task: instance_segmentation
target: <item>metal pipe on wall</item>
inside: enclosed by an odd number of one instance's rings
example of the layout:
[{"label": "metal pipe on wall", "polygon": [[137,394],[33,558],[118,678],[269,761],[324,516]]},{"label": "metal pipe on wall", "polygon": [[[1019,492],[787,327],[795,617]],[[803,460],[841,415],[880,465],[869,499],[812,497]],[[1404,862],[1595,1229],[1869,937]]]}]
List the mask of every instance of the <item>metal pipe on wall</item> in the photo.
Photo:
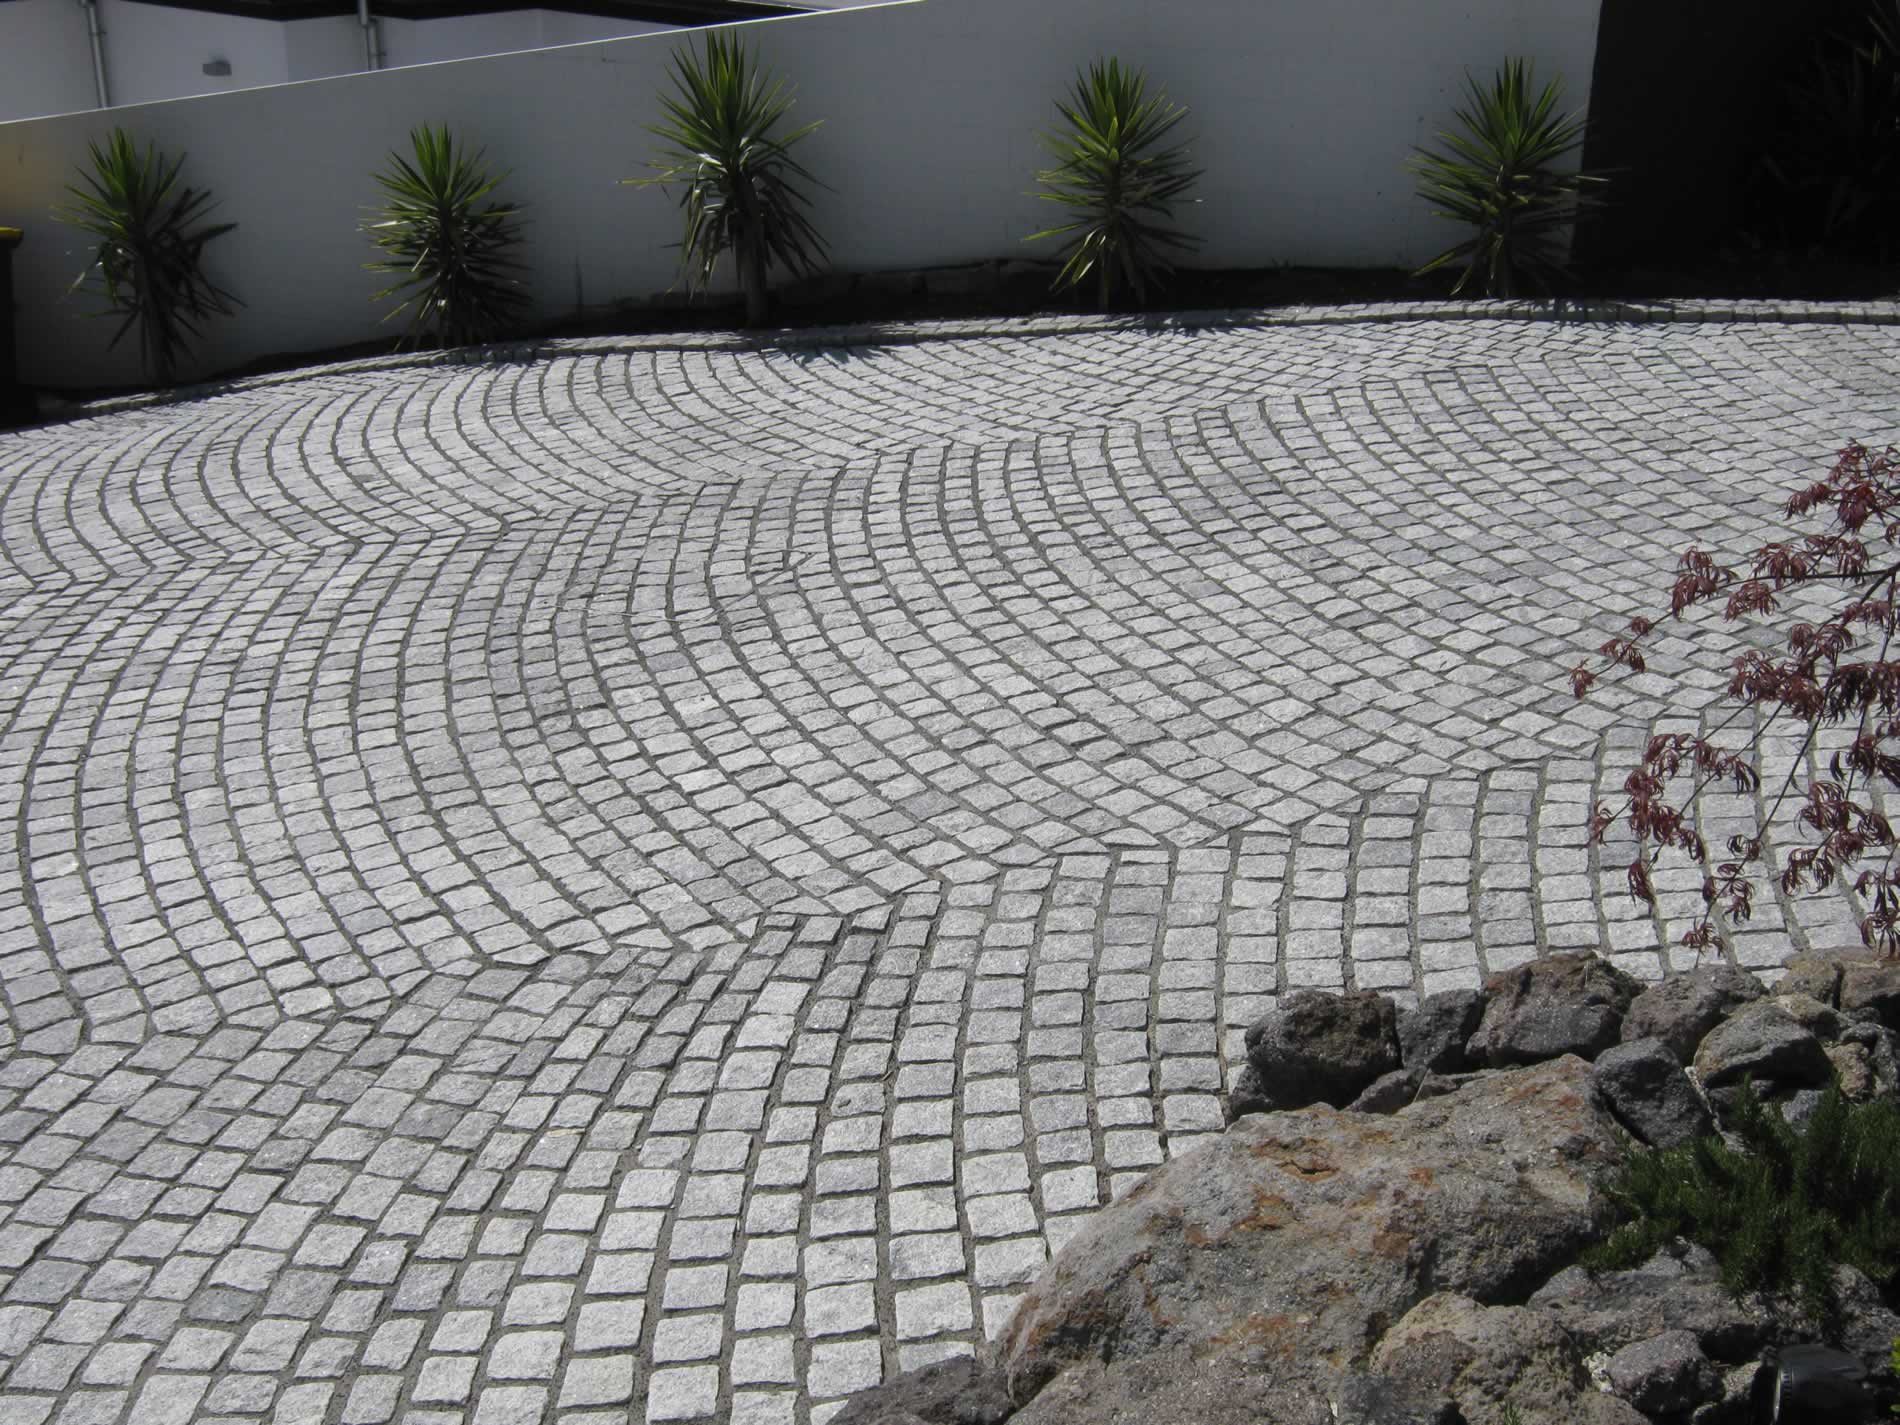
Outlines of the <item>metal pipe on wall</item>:
[{"label": "metal pipe on wall", "polygon": [[383,64],[377,22],[371,14],[368,0],[357,0],[358,23],[362,29],[365,49],[365,69],[370,70],[379,70]]},{"label": "metal pipe on wall", "polygon": [[105,33],[100,20],[97,0],[78,0],[80,7],[87,15],[98,108],[102,109],[111,107],[103,41]]}]

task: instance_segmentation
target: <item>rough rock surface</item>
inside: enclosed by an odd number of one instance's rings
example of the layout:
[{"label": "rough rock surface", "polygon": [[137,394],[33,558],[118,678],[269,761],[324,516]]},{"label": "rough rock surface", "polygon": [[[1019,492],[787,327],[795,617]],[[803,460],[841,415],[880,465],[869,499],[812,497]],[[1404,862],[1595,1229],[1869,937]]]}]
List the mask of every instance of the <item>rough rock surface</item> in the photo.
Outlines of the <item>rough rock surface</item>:
[{"label": "rough rock surface", "polygon": [[1889,1028],[1900,1029],[1900,961],[1850,961],[1843,964],[1839,989],[1838,1006],[1844,1013],[1870,1012]]},{"label": "rough rock surface", "polygon": [[1213,1404],[1208,1420],[1241,1420],[1332,1421],[1329,1398],[1345,1375],[1361,1368],[1383,1331],[1431,1291],[1450,1290],[1485,1302],[1523,1296],[1602,1228],[1608,1207],[1597,1186],[1621,1156],[1623,1135],[1592,1088],[1589,1065],[1570,1056],[1513,1074],[1491,1076],[1384,1118],[1316,1108],[1244,1118],[1219,1139],[1164,1166],[1072,1238],[1024,1298],[995,1348],[1013,1397],[1031,1404],[1011,1425],[1132,1420],[1122,1407],[1160,1382],[1193,1380]]},{"label": "rough rock surface", "polygon": [[832,1420],[832,1425],[909,1425],[912,1420],[925,1425],[1002,1425],[1015,1410],[999,1376],[967,1358],[941,1362],[905,1373],[854,1396]]},{"label": "rough rock surface", "polygon": [[1701,1039],[1735,1007],[1761,999],[1766,991],[1754,976],[1728,964],[1717,964],[1672,976],[1644,989],[1631,1003],[1620,1031],[1625,1042],[1655,1037],[1664,1041],[1681,1064],[1689,1064]]},{"label": "rough rock surface", "polygon": [[1358,1374],[1346,1377],[1337,1390],[1331,1403],[1337,1425],[1465,1425],[1455,1401],[1448,1395],[1417,1383],[1377,1374]]},{"label": "rough rock surface", "polygon": [[[1834,1287],[1842,1309],[1843,1332],[1836,1345],[1859,1356],[1871,1377],[1881,1377],[1889,1367],[1893,1343],[1900,1338],[1900,1314],[1887,1308],[1877,1287],[1860,1270],[1842,1265],[1834,1271]],[[1775,1308],[1787,1326],[1787,1339],[1818,1339],[1818,1323],[1800,1322],[1800,1312],[1792,1302],[1782,1301]]]},{"label": "rough rock surface", "polygon": [[1849,1023],[1843,1027],[1841,1042],[1863,1050],[1872,1076],[1874,1089],[1878,1093],[1892,1096],[1900,1095],[1900,1034],[1882,1024]]},{"label": "rough rock surface", "polygon": [[1787,992],[1772,996],[1768,1002],[1783,1011],[1804,1028],[1824,1040],[1838,1036],[1842,1027],[1842,1014],[1836,1008],[1801,992]]},{"label": "rough rock surface", "polygon": [[1610,1356],[1603,1370],[1613,1391],[1649,1416],[1683,1414],[1701,1404],[1722,1398],[1723,1374],[1705,1354],[1694,1332],[1678,1329],[1627,1346]]},{"label": "rough rock surface", "polygon": [[1694,1065],[1705,1087],[1712,1089],[1739,1082],[1744,1077],[1790,1086],[1826,1084],[1830,1066],[1820,1040],[1773,1001],[1766,1001],[1744,1007],[1705,1036],[1695,1055]]},{"label": "rough rock surface", "polygon": [[[1532,1296],[1529,1304],[1550,1314],[1564,1327],[1587,1359],[1603,1357],[1609,1384],[1616,1384],[1607,1364],[1647,1343],[1679,1332],[1691,1336],[1725,1382],[1726,1395],[1735,1396],[1738,1382],[1744,1390],[1760,1357],[1791,1344],[1820,1341],[1826,1333],[1791,1294],[1751,1294],[1736,1299],[1721,1285],[1718,1265],[1705,1249],[1688,1246],[1679,1258],[1660,1253],[1637,1270],[1590,1275],[1581,1267],[1566,1268]],[[1893,1342],[1900,1337],[1900,1316],[1887,1308],[1874,1284],[1856,1268],[1836,1267],[1833,1283],[1842,1308],[1842,1332],[1836,1346],[1858,1357],[1871,1380],[1885,1376]],[[1710,1386],[1709,1402],[1725,1394]]]},{"label": "rough rock surface", "polygon": [[1721,1283],[1718,1264],[1706,1249],[1688,1246],[1679,1257],[1661,1253],[1637,1268],[1591,1274],[1579,1266],[1560,1271],[1530,1297],[1530,1304],[1548,1311],[1562,1324],[1585,1354],[1613,1352],[1673,1330],[1691,1331],[1706,1355],[1722,1361],[1747,1360],[1778,1338],[1778,1325],[1761,1298],[1734,1299]]},{"label": "rough rock surface", "polygon": [[1228,1124],[1245,1115],[1271,1111],[1274,1106],[1268,1094],[1262,1077],[1251,1063],[1244,1063],[1235,1075],[1224,1105]]},{"label": "rough rock surface", "polygon": [[1370,1085],[1348,1106],[1351,1111],[1383,1115],[1394,1113],[1414,1102],[1456,1092],[1460,1085],[1457,1080],[1416,1067],[1396,1069],[1382,1076]]},{"label": "rough rock surface", "polygon": [[1776,987],[1780,993],[1805,993],[1826,1004],[1838,1007],[1844,965],[1839,958],[1795,956],[1786,961],[1783,975]]},{"label": "rough rock surface", "polygon": [[1472,1067],[1465,1047],[1482,1020],[1487,996],[1480,990],[1446,990],[1425,997],[1416,1008],[1399,1014],[1398,1033],[1402,1062],[1407,1069],[1420,1069],[1441,1074],[1458,1073]]},{"label": "rough rock surface", "polygon": [[1466,1049],[1474,1061],[1496,1067],[1533,1063],[1572,1053],[1589,1060],[1618,1042],[1624,1015],[1641,989],[1638,982],[1597,955],[1582,953],[1548,956],[1494,975],[1484,983],[1488,998],[1482,1020]]},{"label": "rough rock surface", "polygon": [[1870,1051],[1866,1046],[1855,1043],[1841,1043],[1825,1046],[1825,1052],[1845,1098],[1852,1102],[1868,1102],[1875,1096],[1877,1092],[1875,1071]]},{"label": "rough rock surface", "polygon": [[1256,1073],[1260,1091],[1274,1109],[1297,1109],[1319,1102],[1342,1108],[1381,1075],[1400,1067],[1396,1009],[1390,998],[1366,991],[1337,995],[1302,989],[1286,996],[1277,1009],[1252,1025],[1246,1033],[1247,1060]]},{"label": "rough rock surface", "polygon": [[1622,1043],[1599,1056],[1593,1067],[1593,1078],[1619,1120],[1646,1143],[1659,1148],[1675,1147],[1714,1130],[1711,1114],[1668,1045],[1658,1037]]},{"label": "rough rock surface", "polygon": [[1375,1370],[1451,1396],[1468,1425],[1504,1425],[1507,1405],[1529,1420],[1573,1420],[1596,1393],[1573,1341],[1553,1317],[1532,1307],[1487,1306],[1459,1294],[1441,1293],[1427,1298],[1403,1317],[1381,1341],[1372,1356]]}]

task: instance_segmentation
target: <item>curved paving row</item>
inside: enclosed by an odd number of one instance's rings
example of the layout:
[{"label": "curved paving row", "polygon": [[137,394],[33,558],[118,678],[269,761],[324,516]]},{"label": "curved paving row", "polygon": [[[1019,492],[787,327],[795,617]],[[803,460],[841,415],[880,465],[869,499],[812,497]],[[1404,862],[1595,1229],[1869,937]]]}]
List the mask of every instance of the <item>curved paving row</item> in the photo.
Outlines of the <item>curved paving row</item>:
[{"label": "curved paving row", "polygon": [[[1240,1028],[1298,985],[1432,992],[1550,949],[1592,945],[1653,978],[1695,897],[1678,874],[1652,916],[1622,897],[1616,847],[1591,853],[1584,824],[1659,717],[1651,679],[1575,707],[1563,671],[1620,619],[1656,604],[1666,562],[1689,540],[1736,552],[1765,536],[1780,492],[1846,438],[1891,432],[1900,342],[1886,327],[1553,324],[1461,321],[905,339],[812,351],[592,350],[515,363],[346,371],[0,437],[0,788],[14,813],[0,828],[0,1382],[8,1421],[512,1422],[703,1419],[805,1422],[885,1371],[969,1349],[1089,1210],[1218,1124]],[[1734,949],[1744,965],[1854,936],[1850,903],[1769,901]],[[1713,678],[1698,677],[1672,716],[1720,718]],[[1720,651],[1707,631],[1662,640],[1659,665]],[[1700,809],[1711,840],[1749,807],[1712,797]],[[1768,740],[1769,795],[1799,748]]]}]

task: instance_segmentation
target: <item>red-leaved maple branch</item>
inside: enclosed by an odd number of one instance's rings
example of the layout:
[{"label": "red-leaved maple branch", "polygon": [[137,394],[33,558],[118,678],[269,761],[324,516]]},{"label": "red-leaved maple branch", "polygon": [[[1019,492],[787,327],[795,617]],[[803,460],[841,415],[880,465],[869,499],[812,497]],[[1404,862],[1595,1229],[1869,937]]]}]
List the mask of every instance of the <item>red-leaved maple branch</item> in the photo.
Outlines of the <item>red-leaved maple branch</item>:
[{"label": "red-leaved maple branch", "polygon": [[[1900,663],[1890,657],[1900,614],[1900,556],[1877,563],[1868,544],[1900,554],[1900,455],[1892,447],[1877,453],[1855,442],[1842,450],[1826,478],[1795,491],[1784,508],[1791,518],[1830,508],[1833,521],[1824,532],[1762,545],[1743,566],[1726,566],[1705,550],[1691,548],[1680,556],[1668,617],[1677,620],[1720,599],[1723,620],[1773,620],[1790,591],[1838,587],[1839,606],[1821,622],[1794,621],[1779,651],[1751,648],[1733,659],[1727,690],[1739,716],[1751,716],[1755,730],[1743,747],[1722,747],[1707,733],[1655,735],[1623,785],[1628,799],[1619,811],[1597,804],[1589,827],[1592,845],[1623,821],[1637,845],[1627,876],[1632,895],[1654,905],[1651,869],[1672,848],[1701,868],[1703,913],[1682,939],[1697,949],[1720,945],[1716,914],[1744,923],[1753,911],[1753,870],[1763,861],[1766,833],[1823,726],[1853,726],[1852,740],[1829,759],[1829,777],[1810,781],[1796,821],[1813,839],[1787,854],[1779,880],[1784,892],[1823,891],[1856,867],[1854,886],[1867,910],[1860,925],[1864,943],[1890,957],[1900,956],[1900,849],[1888,821],[1866,798],[1876,783],[1900,788]],[[1765,727],[1784,715],[1805,726],[1805,737],[1787,779],[1750,834],[1729,838],[1729,859],[1713,864],[1691,810],[1703,790],[1719,781],[1751,795],[1760,788],[1755,755]],[[1582,699],[1605,670],[1648,671],[1643,647],[1658,625],[1640,616],[1600,647],[1602,669],[1581,665],[1571,672],[1573,692]],[[1686,796],[1672,801],[1668,791],[1685,773],[1691,780]]]}]

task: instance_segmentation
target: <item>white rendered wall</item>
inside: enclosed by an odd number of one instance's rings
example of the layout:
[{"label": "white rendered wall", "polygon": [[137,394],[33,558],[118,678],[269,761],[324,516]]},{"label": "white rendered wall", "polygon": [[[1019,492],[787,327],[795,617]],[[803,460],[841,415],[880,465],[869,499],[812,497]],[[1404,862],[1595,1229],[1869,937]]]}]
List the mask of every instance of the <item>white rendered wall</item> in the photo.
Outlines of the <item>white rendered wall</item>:
[{"label": "white rendered wall", "polygon": [[[279,22],[157,6],[133,0],[99,0],[110,95],[115,107],[358,72],[365,66],[362,33],[353,16]],[[72,113],[96,107],[96,93],[87,20],[76,0],[7,0],[0,4],[0,121]],[[425,21],[380,20],[387,68],[668,31],[667,26],[533,9]],[[227,76],[204,75],[202,66],[213,58],[225,58],[233,71]]]},{"label": "white rendered wall", "polygon": [[8,0],[0,5],[0,121],[67,113],[92,107],[97,102],[86,16],[74,0]]},{"label": "white rendered wall", "polygon": [[673,32],[674,27],[557,11],[543,10],[535,12],[540,18],[541,29],[538,45],[555,46],[647,34]]},{"label": "white rendered wall", "polygon": [[[285,83],[289,78],[283,23],[139,3],[135,0],[100,0],[100,14],[105,31],[110,95],[114,108],[194,95],[212,94]],[[203,74],[203,65],[214,59],[225,59],[232,69],[226,76]]]},{"label": "white rendered wall", "polygon": [[[384,18],[378,21],[383,36],[385,65],[390,68],[454,60],[665,31],[670,27],[593,16],[560,14],[537,8],[418,22]],[[360,68],[361,39],[357,41],[358,61],[348,69]]]},{"label": "white rendered wall", "polygon": [[[799,85],[798,118],[826,120],[800,156],[827,184],[814,213],[839,270],[869,271],[1017,256],[1050,210],[1027,195],[1041,160],[1035,138],[1080,63],[1109,52],[1138,63],[1193,115],[1186,126],[1206,175],[1186,222],[1206,239],[1197,261],[1208,266],[1412,264],[1440,249],[1453,234],[1417,200],[1402,166],[1412,147],[1449,123],[1467,67],[1484,73],[1514,54],[1565,76],[1572,106],[1585,103],[1595,44],[1595,0],[1199,0],[1190,25],[1169,0],[919,0],[908,3],[762,22],[743,27],[775,69]],[[211,248],[210,270],[249,304],[239,319],[217,324],[200,369],[222,369],[265,354],[326,348],[389,334],[368,299],[379,281],[361,265],[372,254],[354,226],[374,194],[369,174],[416,123],[448,121],[512,175],[502,192],[528,204],[532,296],[538,316],[664,291],[676,278],[677,212],[672,198],[616,181],[637,174],[670,54],[691,36],[655,35],[162,104],[110,116],[170,150],[190,151],[189,181],[214,191],[238,229]],[[97,385],[136,379],[129,351],[104,356],[102,327],[62,294],[86,258],[78,238],[43,219],[103,119],[77,115],[0,126],[0,191],[13,193],[29,235],[15,257],[22,375],[32,383]]]},{"label": "white rendered wall", "polygon": [[361,29],[353,17],[338,16],[282,23],[288,81],[298,81],[356,72],[364,69],[365,53]]}]

